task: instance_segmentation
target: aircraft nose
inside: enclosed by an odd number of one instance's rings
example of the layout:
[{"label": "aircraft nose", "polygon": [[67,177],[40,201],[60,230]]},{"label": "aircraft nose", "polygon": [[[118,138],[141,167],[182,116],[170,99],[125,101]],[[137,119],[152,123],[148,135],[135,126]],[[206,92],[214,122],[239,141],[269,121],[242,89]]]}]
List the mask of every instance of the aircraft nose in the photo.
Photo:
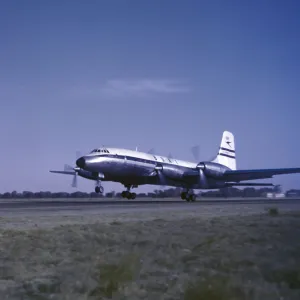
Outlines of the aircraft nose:
[{"label": "aircraft nose", "polygon": [[78,159],[77,158],[76,164],[78,167],[83,169],[84,168],[86,164],[85,159],[86,158],[82,157]]}]

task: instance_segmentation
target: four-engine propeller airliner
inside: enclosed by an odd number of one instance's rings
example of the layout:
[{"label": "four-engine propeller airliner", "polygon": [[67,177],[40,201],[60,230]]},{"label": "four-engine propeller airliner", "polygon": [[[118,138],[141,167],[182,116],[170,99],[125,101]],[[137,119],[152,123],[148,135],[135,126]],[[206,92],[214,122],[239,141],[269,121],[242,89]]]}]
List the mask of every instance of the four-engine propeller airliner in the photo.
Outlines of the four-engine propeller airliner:
[{"label": "four-engine propeller airliner", "polygon": [[65,166],[65,171],[51,171],[49,172],[63,174],[74,175],[73,186],[76,186],[77,176],[96,181],[95,193],[103,193],[102,181],[109,181],[118,182],[124,185],[126,190],[122,192],[122,198],[135,199],[136,195],[130,190],[144,184],[178,187],[183,188],[181,199],[189,201],[195,201],[196,197],[192,190],[197,189],[216,189],[235,186],[258,186],[271,185],[273,184],[255,183],[242,183],[242,181],[271,178],[275,175],[296,173],[300,173],[300,168],[261,169],[237,170],[236,165],[236,159],[234,135],[228,131],[224,131],[217,156],[212,161],[204,161],[197,163],[185,161],[158,155],[123,149],[115,148],[99,148],[95,149],[88,154],[81,157],[76,161],[76,167]]}]

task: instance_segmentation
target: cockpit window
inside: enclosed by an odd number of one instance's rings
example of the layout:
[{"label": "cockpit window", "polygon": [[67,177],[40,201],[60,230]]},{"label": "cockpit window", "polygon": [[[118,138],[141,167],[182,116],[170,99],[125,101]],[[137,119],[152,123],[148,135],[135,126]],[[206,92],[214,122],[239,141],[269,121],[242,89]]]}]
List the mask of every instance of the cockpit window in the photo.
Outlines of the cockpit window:
[{"label": "cockpit window", "polygon": [[95,149],[90,152],[91,153],[96,153],[94,152],[101,153],[111,153],[106,149]]}]

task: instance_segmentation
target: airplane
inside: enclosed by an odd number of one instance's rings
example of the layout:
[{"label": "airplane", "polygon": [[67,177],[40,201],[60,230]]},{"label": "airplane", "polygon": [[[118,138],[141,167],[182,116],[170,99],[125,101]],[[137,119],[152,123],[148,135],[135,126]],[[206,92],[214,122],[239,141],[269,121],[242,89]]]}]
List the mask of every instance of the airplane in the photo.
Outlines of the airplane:
[{"label": "airplane", "polygon": [[222,137],[220,146],[217,155],[213,160],[203,161],[196,163],[163,156],[126,149],[101,147],[93,150],[89,153],[81,157],[76,160],[76,167],[66,166],[64,171],[49,171],[53,173],[65,174],[74,176],[72,186],[77,187],[77,175],[90,180],[94,180],[96,184],[94,192],[102,194],[104,189],[101,183],[107,181],[117,182],[122,184],[127,189],[121,193],[123,198],[132,199],[136,199],[136,193],[131,192],[132,189],[145,184],[152,185],[179,187],[183,189],[181,193],[181,199],[188,201],[196,201],[196,196],[192,190],[199,189],[217,189],[235,186],[273,186],[273,184],[263,183],[243,182],[250,180],[271,178],[275,175],[300,173],[300,168],[258,169],[238,170],[236,164],[235,137],[230,131],[224,131]]}]

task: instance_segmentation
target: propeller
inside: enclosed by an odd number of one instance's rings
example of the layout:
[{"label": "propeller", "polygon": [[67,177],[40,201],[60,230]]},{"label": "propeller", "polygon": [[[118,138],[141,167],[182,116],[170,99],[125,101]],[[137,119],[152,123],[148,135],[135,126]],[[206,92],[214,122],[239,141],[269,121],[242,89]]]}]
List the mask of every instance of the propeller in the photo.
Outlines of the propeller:
[{"label": "propeller", "polygon": [[164,190],[167,184],[167,182],[164,174],[163,173],[163,166],[159,164],[155,167],[155,171],[158,177],[161,184],[160,186],[160,190]]},{"label": "propeller", "polygon": [[[201,186],[204,188],[208,186],[207,178],[204,172],[204,168],[205,168],[204,164],[198,164],[199,177]],[[193,155],[194,159],[197,162],[195,163],[199,163],[200,159],[200,146],[198,145],[191,147],[191,151]]]},{"label": "propeller", "polygon": [[199,169],[200,179],[201,186],[204,188],[208,186],[208,184],[206,176],[203,170],[204,169],[200,167]]},{"label": "propeller", "polygon": [[[194,146],[190,149],[193,155],[195,162],[198,162],[196,163],[200,162],[200,146],[198,145],[196,145]],[[212,156],[209,160],[208,158],[208,161],[213,161],[216,157],[216,155]]]},{"label": "propeller", "polygon": [[[80,169],[81,168],[75,167],[73,167],[67,164],[65,164],[64,167],[64,171],[71,172],[73,172],[74,175],[73,176],[72,182],[71,186],[75,188],[77,188],[77,175]],[[76,160],[82,156],[80,151],[76,151]]]},{"label": "propeller", "polygon": [[194,158],[195,161],[198,162],[200,161],[200,146],[198,145],[193,146],[191,149],[190,149]]},{"label": "propeller", "polygon": [[82,158],[82,155],[80,151],[76,151],[76,160],[80,158],[81,156]]},{"label": "propeller", "polygon": [[148,154],[150,154],[154,155],[155,154],[155,150],[156,149],[152,148],[148,151]]}]

